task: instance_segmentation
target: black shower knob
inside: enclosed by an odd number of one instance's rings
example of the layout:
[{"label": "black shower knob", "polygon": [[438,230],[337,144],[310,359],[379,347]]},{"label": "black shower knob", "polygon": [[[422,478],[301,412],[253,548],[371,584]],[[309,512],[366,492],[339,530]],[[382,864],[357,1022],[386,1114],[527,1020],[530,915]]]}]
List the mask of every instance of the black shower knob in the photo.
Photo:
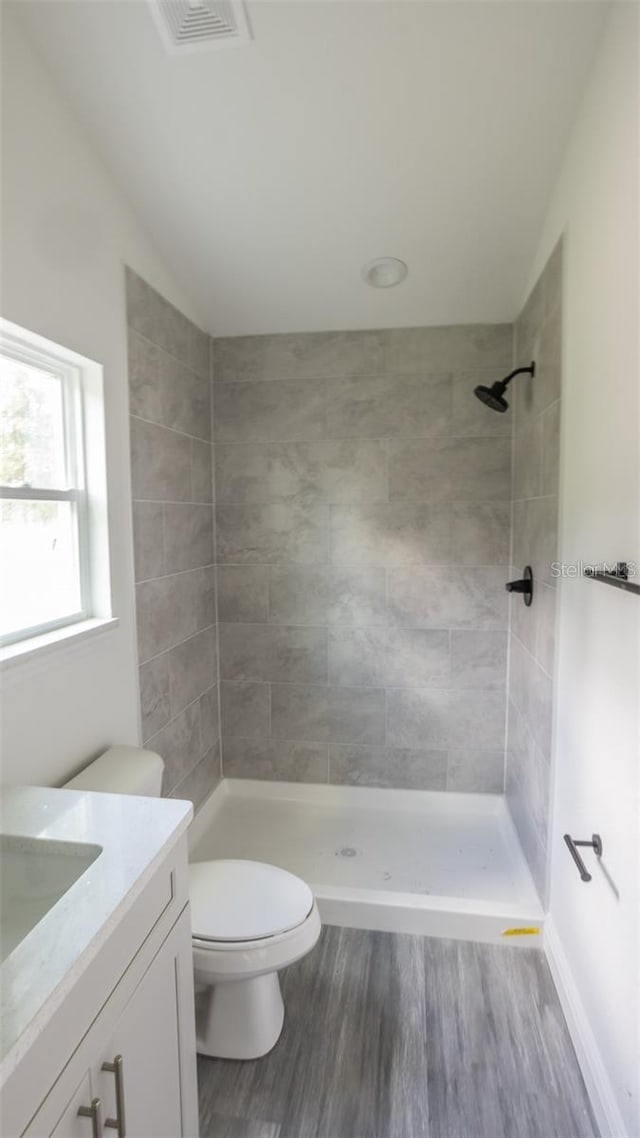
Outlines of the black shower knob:
[{"label": "black shower knob", "polygon": [[524,602],[527,607],[531,605],[533,597],[533,574],[531,566],[526,566],[523,572],[523,578],[508,582],[505,586],[508,592],[519,593],[523,595]]}]

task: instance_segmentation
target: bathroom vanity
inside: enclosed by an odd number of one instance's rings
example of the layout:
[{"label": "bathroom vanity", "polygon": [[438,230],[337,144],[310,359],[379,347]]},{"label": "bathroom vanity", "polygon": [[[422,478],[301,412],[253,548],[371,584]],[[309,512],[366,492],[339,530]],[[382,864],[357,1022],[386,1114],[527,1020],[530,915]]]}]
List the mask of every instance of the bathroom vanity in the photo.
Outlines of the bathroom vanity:
[{"label": "bathroom vanity", "polygon": [[192,953],[189,909],[186,833],[193,810],[188,802],[66,790],[9,787],[3,794],[1,844],[3,871],[3,960],[0,972],[2,994],[1,1131],[3,1138],[96,1138],[113,1133],[116,1138],[197,1138],[198,1130]]}]

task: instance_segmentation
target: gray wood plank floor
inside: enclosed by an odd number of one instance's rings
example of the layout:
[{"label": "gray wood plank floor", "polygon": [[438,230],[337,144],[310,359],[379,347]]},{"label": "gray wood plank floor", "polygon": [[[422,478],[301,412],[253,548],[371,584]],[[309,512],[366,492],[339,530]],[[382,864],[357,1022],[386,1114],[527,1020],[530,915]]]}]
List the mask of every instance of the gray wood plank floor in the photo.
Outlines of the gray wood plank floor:
[{"label": "gray wood plank floor", "polygon": [[548,968],[541,951],[327,927],[313,953],[281,975],[286,1014],[284,1031],[274,1051],[259,1061],[243,1062],[199,1058],[201,1138],[597,1138],[598,1133]]}]

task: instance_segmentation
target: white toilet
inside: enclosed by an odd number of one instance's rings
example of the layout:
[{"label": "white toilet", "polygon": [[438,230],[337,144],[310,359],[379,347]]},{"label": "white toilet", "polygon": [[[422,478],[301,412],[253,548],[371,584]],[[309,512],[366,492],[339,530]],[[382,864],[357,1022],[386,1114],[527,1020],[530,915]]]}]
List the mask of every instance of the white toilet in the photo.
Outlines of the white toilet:
[{"label": "white toilet", "polygon": [[[271,1050],[280,1036],[285,1015],[277,971],[297,961],[315,946],[322,928],[317,907],[310,887],[291,873],[271,865],[247,860],[212,860],[189,865],[195,981],[199,994],[197,1009],[197,1050],[204,1055],[234,1059],[256,1059]],[[112,747],[67,784],[68,788],[159,797],[161,791],[163,760],[154,753],[131,747]]]},{"label": "white toilet", "polygon": [[265,1054],[276,1044],[281,1032],[285,1014],[277,972],[303,957],[317,942],[322,925],[311,889],[299,878],[272,865],[242,860],[216,860],[192,864],[190,868],[190,892],[196,985],[208,987],[206,997],[201,990],[197,1011],[197,1050],[206,1055],[239,1059],[253,1059]]}]

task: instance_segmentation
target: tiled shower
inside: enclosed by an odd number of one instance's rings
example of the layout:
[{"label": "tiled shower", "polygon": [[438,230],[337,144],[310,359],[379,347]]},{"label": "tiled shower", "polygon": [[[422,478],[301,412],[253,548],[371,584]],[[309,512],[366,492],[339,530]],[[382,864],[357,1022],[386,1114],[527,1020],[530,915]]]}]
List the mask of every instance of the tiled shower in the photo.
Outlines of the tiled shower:
[{"label": "tiled shower", "polygon": [[[541,895],[544,887],[552,706],[554,583],[550,568],[556,549],[560,373],[559,349],[561,252],[558,248],[515,325],[482,325],[209,339],[134,274],[127,272],[132,470],[143,740],[166,758],[167,792],[204,800],[223,771],[226,777],[458,792],[506,793],[521,842]],[[473,397],[473,386],[503,377],[515,364],[537,361],[536,380],[518,378],[510,388],[511,412],[496,415]],[[508,597],[504,585],[532,563],[537,591],[531,609]]]},{"label": "tiled shower", "polygon": [[225,770],[228,775],[425,789],[502,790],[508,602],[504,588],[509,560],[510,423],[478,412],[467,397],[476,376],[493,379],[511,363],[511,328],[500,326],[226,340],[214,342],[216,511],[219,576],[219,646]]},{"label": "tiled shower", "polygon": [[546,897],[550,779],[553,720],[553,685],[555,654],[556,577],[553,566],[557,558],[559,465],[560,449],[562,290],[562,244],[557,246],[514,326],[515,363],[520,367],[536,359],[536,378],[523,377],[514,393],[515,415],[513,444],[512,543],[513,573],[519,575],[527,562],[533,567],[535,586],[534,603],[528,609],[514,598],[511,603],[506,793],[521,844],[541,897]]},{"label": "tiled shower", "polygon": [[201,801],[220,778],[215,586],[209,338],[128,269],[126,283],[128,331],[132,497],[142,743],[160,754],[165,762],[164,793]]}]

